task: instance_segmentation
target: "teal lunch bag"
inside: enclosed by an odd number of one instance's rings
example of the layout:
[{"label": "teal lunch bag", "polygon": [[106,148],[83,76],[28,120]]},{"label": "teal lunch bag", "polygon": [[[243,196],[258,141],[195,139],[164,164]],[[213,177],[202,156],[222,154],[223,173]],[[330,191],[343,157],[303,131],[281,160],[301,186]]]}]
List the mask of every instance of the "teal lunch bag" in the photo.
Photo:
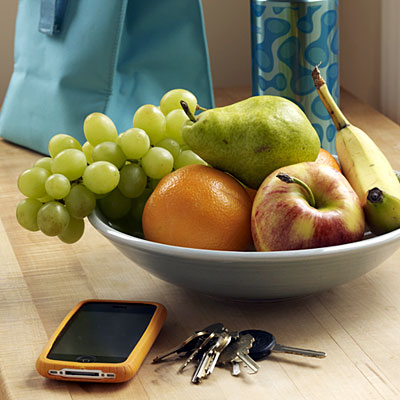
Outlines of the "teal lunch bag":
[{"label": "teal lunch bag", "polygon": [[19,0],[15,37],[14,70],[0,115],[0,134],[4,139],[48,155],[47,145],[50,138],[57,133],[67,133],[77,138],[83,144],[85,140],[82,128],[85,117],[92,112],[104,112],[115,122],[119,133],[132,127],[132,118],[136,108],[148,103],[158,105],[163,94],[170,89],[185,88],[194,93],[203,107],[210,108],[214,105],[207,47],[200,0]]}]

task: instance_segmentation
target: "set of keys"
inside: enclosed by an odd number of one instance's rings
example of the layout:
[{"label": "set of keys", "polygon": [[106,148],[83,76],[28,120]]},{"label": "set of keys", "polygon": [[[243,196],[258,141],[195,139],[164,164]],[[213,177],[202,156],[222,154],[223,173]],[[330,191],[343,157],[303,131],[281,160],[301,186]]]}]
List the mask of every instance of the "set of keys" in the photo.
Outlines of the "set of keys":
[{"label": "set of keys", "polygon": [[155,358],[152,363],[158,363],[175,354],[186,359],[177,372],[181,372],[191,363],[195,363],[196,367],[192,377],[192,383],[198,384],[212,373],[217,365],[230,365],[232,376],[238,376],[241,372],[241,365],[245,368],[246,372],[252,374],[257,373],[260,367],[257,361],[261,360],[269,356],[272,352],[285,353],[309,357],[324,358],[327,354],[324,352],[298,348],[282,345],[277,343],[274,336],[268,332],[260,330],[228,331],[222,323],[215,323],[197,331],[176,347],[164,354]]}]

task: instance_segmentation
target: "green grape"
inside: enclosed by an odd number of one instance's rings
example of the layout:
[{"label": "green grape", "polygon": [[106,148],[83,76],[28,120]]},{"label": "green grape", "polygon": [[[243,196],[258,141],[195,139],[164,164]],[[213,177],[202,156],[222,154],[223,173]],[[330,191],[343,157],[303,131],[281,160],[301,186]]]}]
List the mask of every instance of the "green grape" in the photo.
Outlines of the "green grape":
[{"label": "green grape", "polygon": [[124,133],[120,140],[122,149],[127,158],[133,160],[138,160],[149,150],[150,146],[150,138],[143,129],[137,128],[131,128]]},{"label": "green grape", "polygon": [[47,194],[44,196],[37,199],[42,203],[46,203],[55,199],[51,196]]},{"label": "green grape", "polygon": [[171,153],[167,150],[161,147],[152,147],[143,157],[141,160],[144,171],[150,178],[160,179],[172,171],[174,163],[174,159]]},{"label": "green grape", "polygon": [[142,129],[146,132],[150,139],[151,144],[153,145],[158,142],[166,136],[166,120],[164,115],[155,105],[147,104],[140,107],[135,113],[133,119],[133,128],[138,128]]},{"label": "green grape", "polygon": [[118,188],[116,188],[110,193],[105,197],[98,201],[99,206],[102,212],[107,219],[114,220],[121,218],[128,214],[130,210],[131,206],[132,200],[126,197],[122,194]]},{"label": "green grape", "polygon": [[69,149],[83,150],[82,149],[80,143],[73,137],[69,135],[65,134],[57,134],[51,138],[48,144],[48,148],[50,156],[53,158],[59,153],[64,150]]},{"label": "green grape", "polygon": [[164,148],[170,152],[174,158],[175,160],[181,152],[179,143],[170,137],[162,139],[160,142],[157,143],[157,147],[161,147]]},{"label": "green grape", "polygon": [[195,153],[191,150],[185,150],[180,153],[180,154],[175,161],[174,168],[177,169],[187,165],[196,164],[207,165],[207,163]]},{"label": "green grape", "polygon": [[118,136],[116,142],[117,144],[121,146],[121,140],[123,135],[124,137],[125,132],[121,132]]},{"label": "green grape", "polygon": [[87,141],[83,144],[82,149],[83,153],[84,153],[88,164],[89,164],[93,163],[92,154],[93,150],[93,146]]},{"label": "green grape", "polygon": [[37,216],[37,223],[39,228],[45,235],[50,236],[56,236],[62,233],[66,229],[68,225],[70,220],[70,216],[65,206],[60,203],[56,201],[50,201],[42,206],[39,210]]},{"label": "green grape", "polygon": [[17,206],[16,211],[16,216],[17,220],[22,227],[28,230],[33,231],[38,231],[39,229],[37,222],[37,215],[40,208],[42,207],[43,203],[36,199],[26,198],[21,201]]},{"label": "green grape", "polygon": [[46,169],[51,172],[51,168],[52,164],[53,161],[51,157],[42,157],[35,162],[33,166],[36,167],[40,167]]},{"label": "green grape", "polygon": [[62,151],[53,159],[52,170],[53,174],[61,174],[67,177],[71,181],[75,180],[81,177],[87,166],[87,162],[85,154],[82,151],[74,149],[67,149]]},{"label": "green grape", "polygon": [[186,144],[184,144],[180,146],[180,148],[181,152],[185,150],[191,150],[191,148]]},{"label": "green grape", "polygon": [[61,174],[53,174],[48,177],[45,183],[45,188],[48,195],[55,199],[61,199],[65,197],[69,194],[71,187],[70,182],[68,178]]},{"label": "green grape", "polygon": [[161,110],[166,116],[173,110],[179,109],[180,111],[182,108],[180,102],[182,100],[188,104],[190,111],[194,114],[196,110],[197,106],[197,101],[196,97],[192,93],[187,90],[183,89],[173,89],[164,94],[160,102],[160,106]]},{"label": "green grape", "polygon": [[171,111],[166,117],[166,132],[167,136],[173,139],[181,145],[185,143],[184,142],[182,136],[181,129],[184,123],[189,120],[185,112],[181,109],[177,109]]},{"label": "green grape", "polygon": [[78,219],[71,217],[68,225],[64,231],[60,234],[58,236],[60,240],[66,243],[71,244],[77,242],[82,236],[84,232],[85,224],[83,219]]},{"label": "green grape", "polygon": [[68,211],[73,218],[81,219],[86,217],[92,212],[96,205],[96,199],[94,194],[82,184],[76,184],[72,186],[69,195],[65,199],[65,204]]},{"label": "green grape", "polygon": [[116,142],[118,135],[117,130],[113,122],[109,117],[104,114],[97,112],[89,114],[85,119],[83,128],[84,134],[87,140],[93,147],[100,143],[107,141]]},{"label": "green grape", "polygon": [[142,167],[136,164],[131,163],[123,167],[120,172],[120,180],[118,186],[119,189],[124,196],[128,198],[135,198],[141,195],[146,186],[147,182],[147,176]]},{"label": "green grape", "polygon": [[119,182],[120,176],[118,168],[114,165],[107,161],[98,161],[89,165],[86,169],[83,175],[83,184],[92,192],[96,194],[105,194],[110,192],[117,187]]},{"label": "green grape", "polygon": [[117,143],[113,142],[103,142],[93,147],[92,158],[93,162],[100,161],[107,161],[115,165],[118,169],[122,168],[125,164],[126,158],[124,153],[121,148]]},{"label": "green grape", "polygon": [[132,204],[132,209],[131,213],[134,218],[136,220],[141,222],[142,218],[143,211],[146,203],[152,192],[152,189],[148,188],[146,188],[141,195],[137,198],[133,199]]},{"label": "green grape", "polygon": [[22,194],[23,194],[27,197],[34,198],[38,199],[39,198],[46,196],[45,183],[47,179],[50,175],[50,171],[46,169],[39,167],[34,167],[24,171],[19,175],[17,183],[18,188]]}]

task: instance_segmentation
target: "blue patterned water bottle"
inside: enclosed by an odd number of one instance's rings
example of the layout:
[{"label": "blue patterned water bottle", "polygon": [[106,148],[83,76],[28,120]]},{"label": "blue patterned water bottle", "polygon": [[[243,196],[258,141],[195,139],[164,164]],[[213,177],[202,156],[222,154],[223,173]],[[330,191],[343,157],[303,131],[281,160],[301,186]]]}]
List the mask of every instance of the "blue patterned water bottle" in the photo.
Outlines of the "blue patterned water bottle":
[{"label": "blue patterned water bottle", "polygon": [[338,26],[338,0],[251,0],[252,54],[252,83],[253,95],[280,95],[293,101],[302,108],[318,133],[323,148],[336,155],[335,137],[336,130],[314,87],[311,72],[317,64],[335,100],[339,101],[339,72],[338,57],[339,49]]}]

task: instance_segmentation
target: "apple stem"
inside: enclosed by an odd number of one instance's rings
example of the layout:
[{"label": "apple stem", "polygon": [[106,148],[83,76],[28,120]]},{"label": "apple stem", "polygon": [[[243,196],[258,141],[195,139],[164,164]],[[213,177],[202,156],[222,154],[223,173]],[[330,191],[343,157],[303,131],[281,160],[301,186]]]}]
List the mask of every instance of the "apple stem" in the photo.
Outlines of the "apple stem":
[{"label": "apple stem", "polygon": [[190,110],[188,105],[185,101],[181,100],[180,103],[184,111],[188,117],[192,122],[197,122],[196,118]]},{"label": "apple stem", "polygon": [[280,180],[286,183],[293,183],[298,184],[303,187],[306,191],[309,197],[309,204],[313,207],[315,208],[316,206],[315,198],[310,188],[306,183],[299,179],[294,177],[292,177],[285,173],[279,173],[277,176]]}]

